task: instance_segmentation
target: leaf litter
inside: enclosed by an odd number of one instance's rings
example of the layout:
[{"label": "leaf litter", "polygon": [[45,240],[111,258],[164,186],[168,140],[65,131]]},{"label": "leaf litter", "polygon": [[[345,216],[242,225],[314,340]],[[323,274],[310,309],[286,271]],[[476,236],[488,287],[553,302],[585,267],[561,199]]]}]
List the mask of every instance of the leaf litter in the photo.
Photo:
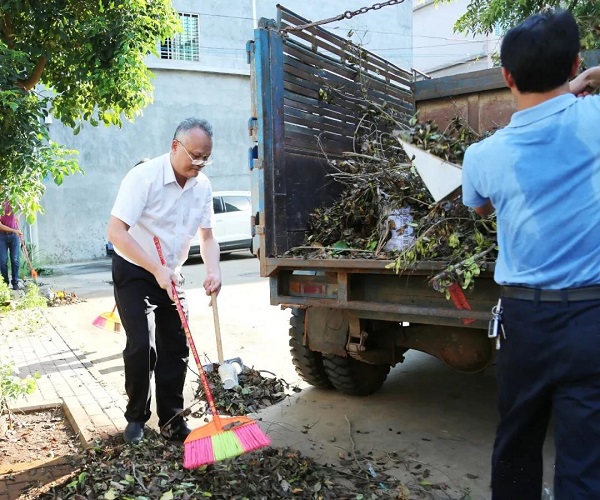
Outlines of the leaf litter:
[{"label": "leaf litter", "polygon": [[450,285],[457,283],[466,289],[472,287],[474,279],[497,257],[496,224],[495,213],[483,219],[462,204],[462,191],[458,190],[436,203],[398,140],[404,140],[448,162],[461,166],[467,146],[479,141],[490,133],[478,134],[459,117],[455,117],[443,131],[431,120],[420,122],[416,114],[407,124],[401,113],[386,104],[380,105],[365,98],[360,105],[362,116],[354,138],[354,150],[330,157],[323,152],[328,166],[328,176],[339,188],[341,194],[329,204],[316,207],[309,217],[305,239],[302,246],[291,248],[282,256],[316,259],[364,259],[393,260],[391,267],[398,274],[414,268],[421,262],[438,262],[441,272],[430,278],[430,286],[445,293]]},{"label": "leaf litter", "polygon": [[[158,499],[163,500],[208,498],[228,500],[285,498],[325,500],[333,499],[348,500],[466,498],[463,493],[443,482],[434,482],[428,476],[428,469],[419,470],[404,454],[392,453],[376,457],[371,453],[363,455],[358,449],[339,454],[337,463],[321,464],[291,448],[268,448],[191,470],[183,469],[183,444],[166,441],[152,429],[147,429],[145,439],[137,445],[125,445],[120,436],[98,443],[84,453],[71,476],[37,497],[43,499],[130,499],[135,500]],[[264,377],[261,373],[271,373],[246,367],[239,375],[239,386],[232,390],[224,390],[215,365],[207,374],[219,413],[231,415],[244,415],[281,402],[299,389],[276,377]],[[405,482],[392,475],[389,470],[402,468],[411,479]],[[208,416],[206,407],[202,412],[196,412],[193,416]],[[204,396],[199,388],[197,397]]]},{"label": "leaf litter", "polygon": [[389,498],[400,499],[460,498],[449,494],[450,487],[443,483],[434,484],[416,475],[412,484],[405,484],[384,471],[385,467],[399,466],[404,462],[395,453],[377,461],[371,457],[346,457],[337,464],[320,464],[290,448],[269,448],[191,470],[182,467],[182,445],[166,441],[150,429],[146,438],[138,445],[126,445],[116,439],[114,443],[104,442],[89,450],[76,471],[60,485],[56,485],[38,498],[45,499],[159,499],[163,500],[208,498],[233,500],[293,498],[297,499],[348,500]]},{"label": "leaf litter", "polygon": [[[220,414],[232,416],[242,416],[253,413],[283,401],[294,393],[300,392],[300,388],[289,384],[285,380],[275,377],[265,377],[263,373],[272,374],[265,370],[259,370],[244,366],[242,371],[238,376],[238,385],[228,390],[224,389],[223,384],[218,373],[219,364],[215,363],[208,366],[206,374],[210,389],[215,401],[215,406]],[[195,392],[196,402],[202,405],[201,409],[191,413],[196,419],[208,415],[209,412],[201,383]]]},{"label": "leaf litter", "polygon": [[77,296],[77,294],[73,292],[63,290],[59,290],[55,292],[51,291],[47,300],[48,307],[56,307],[64,305],[68,305],[83,302],[83,299]]}]

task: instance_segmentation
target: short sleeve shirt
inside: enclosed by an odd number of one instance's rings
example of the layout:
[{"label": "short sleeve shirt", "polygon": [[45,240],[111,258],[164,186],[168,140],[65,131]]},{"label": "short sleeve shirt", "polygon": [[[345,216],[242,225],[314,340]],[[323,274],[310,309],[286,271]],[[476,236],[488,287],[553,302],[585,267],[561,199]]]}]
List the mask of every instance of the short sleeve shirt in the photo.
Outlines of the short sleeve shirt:
[{"label": "short sleeve shirt", "polygon": [[[160,261],[153,239],[155,235],[159,238],[167,265],[175,271],[179,272],[188,255],[191,241],[201,227],[209,229],[214,226],[214,216],[211,185],[209,180],[201,171],[197,178],[189,178],[182,189],[176,181],[169,154],[165,154],[141,164],[131,169],[122,180],[111,214],[130,226],[129,233],[149,255]],[[115,246],[115,253],[132,262],[120,252],[119,248]]]},{"label": "short sleeve shirt", "polygon": [[15,215],[9,202],[3,202],[3,211],[1,216],[0,214],[0,222],[6,226],[14,229],[18,229],[17,219]]},{"label": "short sleeve shirt", "polygon": [[495,282],[504,285],[516,285],[552,289],[600,285],[600,96],[578,98],[570,94],[564,94],[533,107],[514,113],[509,124],[490,137],[467,148],[463,164],[463,202],[470,207],[481,207],[490,199],[497,213],[499,254],[495,271]]}]

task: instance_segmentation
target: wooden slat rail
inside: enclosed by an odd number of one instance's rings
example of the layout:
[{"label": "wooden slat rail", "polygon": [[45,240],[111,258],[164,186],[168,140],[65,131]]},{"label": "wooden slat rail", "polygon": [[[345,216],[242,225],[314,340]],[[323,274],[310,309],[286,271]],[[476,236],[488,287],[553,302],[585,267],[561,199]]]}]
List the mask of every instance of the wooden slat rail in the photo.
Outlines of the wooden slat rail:
[{"label": "wooden slat rail", "polygon": [[[288,31],[283,38],[283,113],[285,132],[285,149],[289,151],[299,151],[340,155],[346,151],[352,150],[355,132],[364,112],[361,108],[367,93],[369,101],[393,107],[398,120],[407,122],[414,113],[414,84],[412,74],[357,46],[350,41],[333,34],[320,27],[312,27],[307,29]],[[309,21],[279,6],[278,28],[291,27],[308,23]]]},{"label": "wooden slat rail", "polygon": [[314,135],[308,135],[286,130],[286,151],[309,151],[315,153],[321,153],[321,157],[323,151],[329,155],[342,156],[344,152],[351,150],[352,146],[352,143],[336,141],[332,139],[326,134],[320,137],[320,141],[322,146],[322,151]]},{"label": "wooden slat rail", "polygon": [[341,112],[339,107],[334,106],[324,101],[312,99],[292,93],[284,92],[284,109],[288,107],[305,111],[305,112],[329,118],[333,120],[337,120],[343,123],[356,124],[357,120],[355,113],[350,114],[345,111]]},{"label": "wooden slat rail", "polygon": [[[313,105],[316,106],[323,101],[317,97],[318,91],[308,88],[304,85],[301,85],[297,82],[284,81],[284,88],[292,90],[293,89],[296,95],[300,94],[304,97],[313,101]],[[348,112],[344,113],[338,113],[337,116],[332,113],[322,113],[326,116],[328,116],[332,120],[338,120],[343,127],[343,123],[349,123],[356,124],[362,113],[357,104],[355,106],[346,108]],[[289,108],[298,108],[290,102]],[[317,110],[315,114],[322,115]],[[314,91],[314,95],[305,95],[310,94]],[[336,109],[340,109],[342,107],[337,107]]]},{"label": "wooden slat rail", "polygon": [[284,116],[286,122],[294,123],[308,127],[313,128],[317,131],[327,131],[349,137],[353,137],[355,132],[355,126],[342,123],[337,120],[333,120],[329,117],[313,114],[309,114],[303,111],[289,107],[284,107]]},{"label": "wooden slat rail", "polygon": [[371,77],[376,78],[375,74],[384,81],[395,84],[404,85],[408,83],[406,79],[389,73],[386,69],[377,67],[371,63],[369,57],[364,49],[357,50],[357,55],[352,55],[337,47],[316,39],[309,33],[299,32],[295,32],[295,36],[308,42],[311,42],[318,47],[339,57],[341,62],[353,66],[360,67],[362,72],[368,72]]},{"label": "wooden slat rail", "polygon": [[[403,93],[388,85],[383,85],[373,79],[367,78],[363,78],[361,82],[357,82],[329,71],[325,71],[322,67],[317,66],[317,60],[308,65],[305,61],[284,55],[284,71],[304,79],[317,82],[324,91],[328,91],[327,85],[334,89],[341,88],[346,92],[354,96],[359,96],[364,88],[372,97],[381,99],[386,101],[394,106],[403,108],[407,110],[412,110],[412,104],[409,93]],[[329,92],[333,98],[336,92]]]},{"label": "wooden slat rail", "polygon": [[316,131],[313,129],[300,126],[289,122],[286,126],[286,138],[294,136],[298,139],[304,139],[307,141],[311,141],[317,148],[318,146],[317,141],[314,139],[318,136],[327,141],[333,143],[337,143],[348,148],[348,143],[352,141],[352,136],[344,136],[333,132],[325,131]]},{"label": "wooden slat rail", "polygon": [[379,88],[383,91],[388,92],[397,93],[400,98],[411,100],[414,87],[414,83],[410,82],[398,85],[393,85],[388,82],[386,82],[374,75],[364,72],[354,67],[352,67],[326,55],[309,50],[306,46],[290,39],[286,39],[284,47],[285,53],[316,67],[337,74],[342,77],[355,82],[360,81],[361,77],[367,77]]},{"label": "wooden slat rail", "polygon": [[506,89],[506,84],[502,76],[500,68],[491,68],[487,69],[468,73],[436,78],[418,82],[415,87],[415,97],[419,100],[423,100],[468,94],[490,90]]},{"label": "wooden slat rail", "polygon": [[[361,49],[347,40],[328,32],[322,28],[316,26],[300,31],[289,32],[289,36],[296,36],[309,42],[315,47],[319,47],[339,56],[344,61],[352,60],[357,54],[357,50],[366,53],[368,52]],[[400,83],[411,84],[413,75],[409,72],[400,68],[372,53],[368,53],[368,59],[361,61],[365,68],[370,70],[379,75],[388,81],[393,81]],[[279,6],[281,25],[279,28],[292,27],[308,23],[309,21],[280,6]]]}]

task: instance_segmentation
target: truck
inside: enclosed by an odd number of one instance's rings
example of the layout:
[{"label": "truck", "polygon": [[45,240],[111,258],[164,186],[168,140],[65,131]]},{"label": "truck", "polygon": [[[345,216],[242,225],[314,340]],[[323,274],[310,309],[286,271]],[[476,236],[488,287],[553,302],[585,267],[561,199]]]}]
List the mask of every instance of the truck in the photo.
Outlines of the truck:
[{"label": "truck", "polygon": [[[309,215],[319,206],[333,203],[341,189],[327,177],[330,167],[325,159],[353,150],[354,132],[360,118],[356,103],[362,92],[395,108],[408,121],[419,108],[425,118],[449,119],[463,108],[468,122],[486,126],[480,111],[488,109],[497,119],[507,121],[513,104],[498,77],[499,71],[443,83],[427,80],[420,87],[414,72],[406,71],[280,6],[276,20],[261,19],[253,39],[247,45],[252,101],[249,131],[252,142],[249,152],[252,193],[252,230],[255,252],[260,260],[260,275],[269,278],[271,304],[291,309],[289,340],[292,361],[303,380],[316,387],[331,388],[350,395],[366,396],[380,389],[392,367],[404,360],[405,353],[411,348],[433,355],[454,369],[467,373],[479,372],[494,363],[496,347],[487,334],[492,308],[498,301],[499,291],[493,279],[493,264],[477,278],[472,290],[464,290],[463,305],[457,304],[429,286],[427,279],[444,268],[443,262],[421,262],[409,271],[398,274],[388,268],[389,260],[350,258],[321,259],[286,256],[287,251],[304,243]],[[455,86],[452,98],[440,99],[445,89]],[[336,99],[327,99],[327,89],[336,89]],[[485,92],[502,94],[486,101]]]}]

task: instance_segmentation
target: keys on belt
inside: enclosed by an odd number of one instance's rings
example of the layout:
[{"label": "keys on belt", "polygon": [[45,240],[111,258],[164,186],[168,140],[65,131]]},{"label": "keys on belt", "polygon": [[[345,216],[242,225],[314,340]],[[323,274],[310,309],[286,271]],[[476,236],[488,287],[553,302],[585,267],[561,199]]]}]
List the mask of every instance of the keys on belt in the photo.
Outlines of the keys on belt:
[{"label": "keys on belt", "polygon": [[497,305],[492,308],[492,318],[489,323],[488,330],[488,338],[495,339],[496,347],[497,350],[500,350],[501,346],[501,340],[506,339],[506,335],[502,321],[502,313],[503,311],[501,303],[501,299],[499,299]]}]

